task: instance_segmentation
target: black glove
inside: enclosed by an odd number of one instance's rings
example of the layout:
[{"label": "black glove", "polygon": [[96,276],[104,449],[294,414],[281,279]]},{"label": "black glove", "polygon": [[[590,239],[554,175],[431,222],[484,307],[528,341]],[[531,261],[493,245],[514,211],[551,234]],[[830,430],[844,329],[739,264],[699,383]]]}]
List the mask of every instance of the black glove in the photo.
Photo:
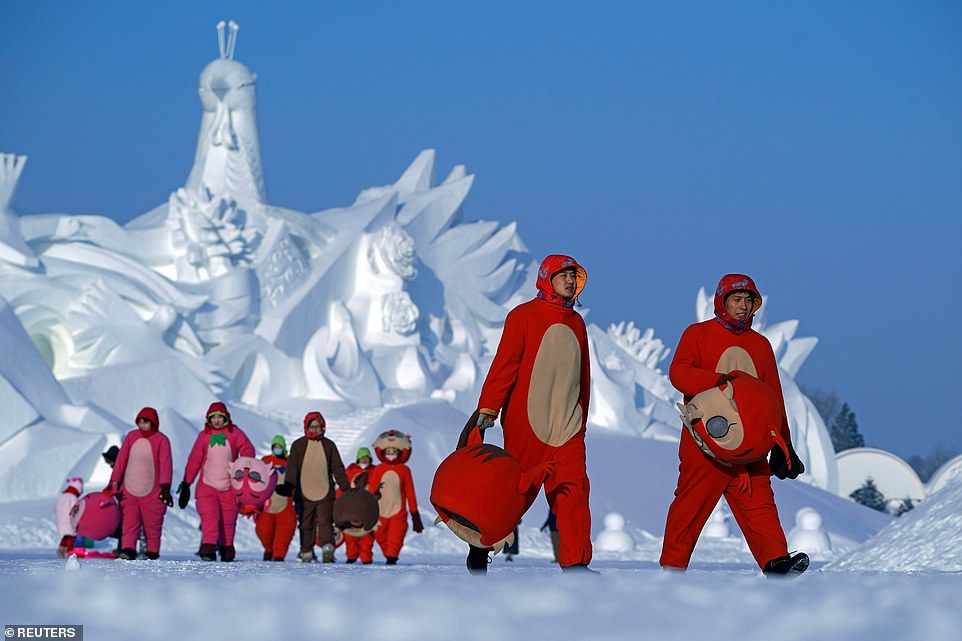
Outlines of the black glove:
[{"label": "black glove", "polygon": [[790,442],[787,446],[791,464],[790,468],[782,448],[776,445],[771,451],[769,463],[771,474],[780,479],[795,479],[806,470],[804,465],[793,448]]},{"label": "black glove", "polygon": [[722,373],[718,378],[715,383],[715,387],[719,387],[737,378],[737,373]]},{"label": "black glove", "polygon": [[170,483],[160,484],[159,500],[169,507],[173,507],[173,501],[172,497],[170,493]]},{"label": "black glove", "polygon": [[189,503],[190,499],[190,484],[185,481],[180,483],[176,493],[179,494],[178,505],[181,509],[185,509]]},{"label": "black glove", "polygon": [[280,496],[288,497],[292,496],[294,487],[291,483],[284,483],[277,486],[276,485],[275,492]]},{"label": "black glove", "polygon": [[419,512],[412,512],[411,515],[412,524],[412,528],[415,533],[422,533],[424,528]]}]

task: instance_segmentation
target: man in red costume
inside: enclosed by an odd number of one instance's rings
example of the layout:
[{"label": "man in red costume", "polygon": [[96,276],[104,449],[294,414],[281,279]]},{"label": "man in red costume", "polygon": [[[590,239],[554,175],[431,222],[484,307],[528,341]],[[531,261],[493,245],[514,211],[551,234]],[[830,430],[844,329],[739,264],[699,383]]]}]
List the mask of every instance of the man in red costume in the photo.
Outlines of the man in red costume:
[{"label": "man in red costume", "polygon": [[[375,539],[374,534],[370,532],[361,537],[348,536],[344,537],[346,552],[346,563],[354,563],[360,558],[361,564],[371,564],[373,560],[373,547]],[[369,448],[362,447],[357,450],[356,461],[347,466],[346,475],[352,487],[358,487],[356,480],[361,473],[366,472],[365,480],[372,475],[375,466],[372,465],[372,457]]]},{"label": "man in red costume", "polygon": [[385,557],[387,565],[396,565],[407,531],[407,513],[411,516],[412,529],[419,534],[423,532],[423,525],[418,508],[412,473],[406,464],[412,453],[411,436],[394,429],[381,433],[373,445],[380,463],[374,467],[368,478],[368,490],[379,495],[379,514],[378,525],[373,534],[377,543]]},{"label": "man in red costume", "polygon": [[[547,461],[555,461],[554,470],[544,483],[545,497],[556,516],[561,537],[558,562],[563,570],[586,570],[592,555],[590,535],[589,482],[586,471],[585,436],[590,387],[588,341],[584,320],[574,309],[587,278],[586,271],[571,256],[551,255],[544,259],[538,272],[536,297],[512,310],[506,318],[501,340],[480,394],[478,425],[482,430],[492,426],[495,418],[503,410],[501,421],[504,433],[504,449],[516,459],[524,471]],[[471,546],[467,560],[468,569],[474,573],[485,573],[488,564],[487,550]],[[533,503],[540,488],[535,485],[525,497],[525,511]]]},{"label": "man in red costume", "polygon": [[683,333],[670,366],[669,377],[675,388],[682,392],[686,403],[699,393],[734,379],[729,373],[738,370],[753,375],[772,389],[781,408],[780,434],[788,450],[788,460],[780,447],[772,448],[769,461],[762,459],[746,465],[749,484],[739,477],[739,469],[710,458],[701,451],[688,430],[681,430],[679,478],[675,496],[668,513],[660,563],[664,568],[686,570],[698,538],[717,501],[724,495],[756,561],[766,575],[799,574],[808,567],[808,557],[803,553],[789,554],[785,536],[780,524],[769,476],[794,479],[805,470],[792,446],[775,356],[768,339],[751,329],[753,316],[762,304],[762,299],[752,279],[742,274],[728,274],[720,280],[714,296],[714,318],[689,326]]},{"label": "man in red costume", "polygon": [[291,541],[297,528],[297,517],[289,491],[285,491],[285,475],[287,464],[287,454],[286,441],[282,435],[275,435],[271,442],[272,454],[264,456],[262,460],[272,464],[278,475],[276,489],[270,500],[270,505],[255,517],[255,531],[264,548],[263,560],[268,561],[284,562]]}]

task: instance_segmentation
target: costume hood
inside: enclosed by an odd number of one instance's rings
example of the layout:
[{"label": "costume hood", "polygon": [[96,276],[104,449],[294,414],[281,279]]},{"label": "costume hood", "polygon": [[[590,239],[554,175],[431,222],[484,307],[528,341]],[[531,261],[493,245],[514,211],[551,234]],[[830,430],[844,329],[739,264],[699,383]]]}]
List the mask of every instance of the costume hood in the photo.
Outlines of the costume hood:
[{"label": "costume hood", "polygon": [[[737,334],[744,333],[750,329],[755,314],[762,304],[762,298],[752,279],[748,276],[741,274],[727,274],[721,278],[716,289],[714,297],[714,311],[716,319],[727,329]],[[749,318],[743,321],[736,321],[725,310],[724,303],[726,296],[736,291],[750,291],[754,297],[753,309]]]},{"label": "costume hood", "polygon": [[135,422],[135,425],[140,419],[144,418],[150,421],[153,427],[144,435],[149,435],[159,431],[159,418],[158,413],[153,407],[143,407],[137,415]]},{"label": "costume hood", "polygon": [[[564,255],[549,255],[543,261],[539,269],[536,284],[538,291],[537,297],[564,307],[574,307],[585,285],[587,278],[586,270],[571,257]],[[576,273],[576,288],[574,297],[568,302],[556,294],[551,283],[551,278],[560,271],[574,266]]]},{"label": "costume hood", "polygon": [[214,402],[209,407],[205,416],[205,423],[204,432],[214,431],[209,422],[210,417],[215,414],[220,414],[224,416],[226,420],[225,430],[232,431],[233,425],[230,415],[225,404],[221,402]]},{"label": "costume hood", "polygon": [[[317,440],[323,437],[326,430],[326,421],[321,413],[317,411],[307,412],[304,418],[303,423],[304,434],[308,439]],[[315,419],[319,421],[322,428],[320,433],[316,436],[309,433],[308,428],[309,424],[315,420]]]}]

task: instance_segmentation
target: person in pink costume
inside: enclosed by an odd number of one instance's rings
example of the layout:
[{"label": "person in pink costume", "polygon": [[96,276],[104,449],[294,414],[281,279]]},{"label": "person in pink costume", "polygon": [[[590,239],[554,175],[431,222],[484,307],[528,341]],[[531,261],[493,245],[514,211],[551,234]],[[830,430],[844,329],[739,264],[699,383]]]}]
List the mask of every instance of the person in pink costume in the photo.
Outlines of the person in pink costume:
[{"label": "person in pink costume", "polygon": [[233,561],[235,556],[233,541],[238,513],[238,507],[231,488],[228,467],[231,462],[240,456],[254,457],[256,450],[247,436],[238,426],[233,424],[226,406],[220,402],[215,402],[208,409],[204,428],[197,438],[188,457],[184,477],[177,490],[179,508],[186,509],[190,499],[190,485],[200,475],[196,491],[195,504],[201,520],[202,541],[198,554],[203,561],[214,561],[219,551],[221,561]]},{"label": "person in pink costume", "polygon": [[135,422],[137,427],[125,436],[112,471],[111,478],[104,492],[111,495],[119,493],[122,511],[121,546],[118,557],[127,560],[137,559],[136,544],[142,526],[146,540],[146,557],[153,560],[159,558],[162,528],[166,510],[174,504],[170,492],[172,477],[172,462],[170,442],[166,435],[159,432],[159,419],[157,411],[150,407],[144,407],[138,414]]},{"label": "person in pink costume", "polygon": [[61,538],[56,555],[62,558],[67,556],[73,547],[76,536],[76,532],[70,518],[70,514],[83,492],[83,479],[78,477],[66,478],[67,486],[57,499],[55,506],[55,511],[58,533]]}]

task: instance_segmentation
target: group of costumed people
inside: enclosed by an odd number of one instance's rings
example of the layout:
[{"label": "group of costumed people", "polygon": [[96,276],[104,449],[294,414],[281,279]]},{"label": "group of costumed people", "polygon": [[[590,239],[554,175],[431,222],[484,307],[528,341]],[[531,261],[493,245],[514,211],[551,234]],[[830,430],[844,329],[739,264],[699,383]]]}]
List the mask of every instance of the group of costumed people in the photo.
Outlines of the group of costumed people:
[{"label": "group of costumed people", "polygon": [[[472,574],[486,574],[491,555],[512,544],[520,521],[542,489],[557,528],[557,561],[563,571],[592,572],[591,523],[585,442],[590,386],[590,362],[586,324],[576,309],[587,279],[587,270],[568,255],[547,256],[538,270],[535,298],[514,308],[506,317],[500,342],[481,390],[477,409],[463,428],[456,450],[440,463],[433,480],[431,500],[440,521],[469,545],[466,566]],[[689,326],[682,335],[668,372],[672,385],[683,394],[678,484],[667,517],[660,565],[667,570],[686,570],[699,535],[719,500],[724,496],[761,571],[768,576],[797,575],[809,566],[805,552],[789,552],[779,520],[770,477],[796,479],[805,469],[792,445],[775,357],[770,342],[750,326],[763,300],[753,280],[739,273],[722,276],[714,295],[714,318]],[[321,548],[323,562],[333,562],[338,530],[344,534],[347,562],[372,563],[375,541],[389,564],[396,564],[408,527],[408,513],[415,533],[423,531],[410,470],[405,464],[411,453],[410,437],[394,430],[382,433],[373,445],[379,464],[375,466],[369,448],[359,448],[355,462],[345,468],[335,444],[324,436],[327,423],[318,411],[304,417],[304,434],[286,451],[283,437],[274,437],[271,454],[263,458],[277,476],[265,508],[254,507],[257,533],[264,545],[264,560],[283,561],[297,525],[300,530],[299,561],[316,562],[315,545]],[[193,482],[202,533],[199,555],[203,560],[234,560],[233,538],[239,507],[234,478],[258,486],[265,474],[230,466],[239,457],[253,457],[254,447],[220,402],[212,404],[189,457],[178,491],[180,508],[187,507]],[[158,558],[164,511],[172,505],[170,445],[158,428],[157,412],[145,407],[122,445],[105,495],[120,495],[123,518],[120,557],[131,558],[136,538],[143,527],[147,558]],[[504,448],[484,442],[484,434],[500,418]],[[79,496],[74,482],[65,492]]]},{"label": "group of costumed people", "polygon": [[[202,561],[234,561],[236,554],[234,539],[238,515],[252,516],[265,561],[284,561],[296,529],[300,530],[300,550],[297,557],[300,562],[316,562],[315,546],[321,549],[323,563],[335,562],[335,547],[344,544],[348,563],[372,564],[375,541],[390,566],[397,563],[407,530],[409,513],[415,533],[423,532],[411,471],[406,462],[412,453],[411,437],[393,429],[380,434],[372,446],[380,464],[374,465],[370,448],[360,447],[355,461],[345,468],[335,443],[324,436],[327,424],[321,412],[309,412],[304,419],[304,435],[295,440],[288,451],[283,435],[273,437],[270,454],[256,460],[255,448],[243,430],[233,423],[225,403],[215,402],[208,409],[205,422],[189,453],[183,478],[176,491],[178,507],[186,509],[193,494],[200,521],[201,541],[197,554]],[[60,542],[57,555],[108,556],[91,550],[90,542],[115,535],[120,541],[116,556],[129,560],[138,558],[137,543],[143,537],[145,558],[159,559],[165,510],[174,505],[170,440],[160,430],[158,411],[146,406],[136,415],[136,428],[126,435],[120,447],[103,455],[113,469],[105,489],[83,496],[83,479],[70,477],[55,507]]]}]

